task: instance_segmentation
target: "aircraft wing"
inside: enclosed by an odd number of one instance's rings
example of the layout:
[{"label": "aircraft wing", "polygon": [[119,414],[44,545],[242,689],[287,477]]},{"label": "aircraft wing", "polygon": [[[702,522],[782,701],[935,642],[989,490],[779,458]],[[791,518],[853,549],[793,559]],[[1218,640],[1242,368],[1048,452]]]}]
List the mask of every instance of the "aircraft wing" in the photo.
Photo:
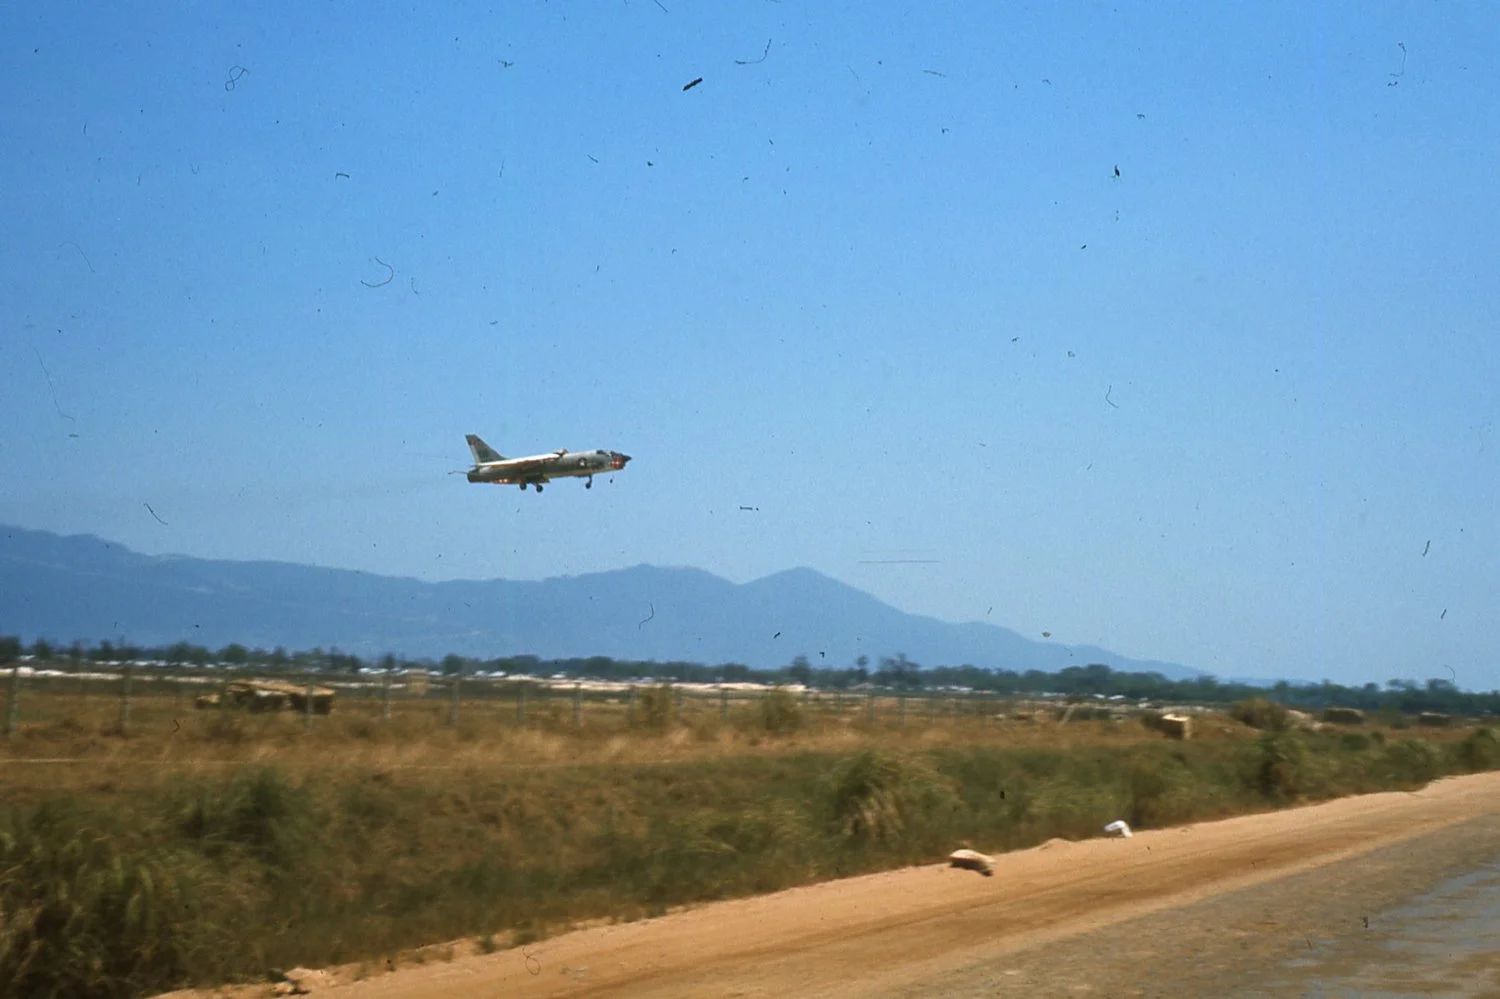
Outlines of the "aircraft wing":
[{"label": "aircraft wing", "polygon": [[501,469],[508,473],[528,473],[542,471],[557,461],[560,456],[555,454],[512,459],[497,463],[493,467]]}]

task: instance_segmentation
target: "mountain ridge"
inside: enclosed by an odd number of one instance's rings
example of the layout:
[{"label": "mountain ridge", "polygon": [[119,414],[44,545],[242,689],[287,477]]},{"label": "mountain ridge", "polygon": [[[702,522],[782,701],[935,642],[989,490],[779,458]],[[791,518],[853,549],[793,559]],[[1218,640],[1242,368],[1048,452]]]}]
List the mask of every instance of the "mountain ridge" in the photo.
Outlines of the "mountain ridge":
[{"label": "mountain ridge", "polygon": [[1007,628],[982,622],[950,623],[904,611],[806,566],[786,569],[738,584],[699,568],[650,565],[534,580],[452,580],[437,582],[274,560],[216,560],[184,555],[147,555],[92,535],[68,535],[0,525],[0,632],[67,641],[127,640],[138,645],[164,645],[183,640],[215,648],[234,642],[266,648],[333,648],[367,657],[387,653],[436,658],[449,653],[482,658],[532,653],[546,660],[602,655],[620,659],[743,664],[762,669],[788,665],[799,654],[815,666],[847,666],[863,655],[872,663],[899,653],[922,665],[964,665],[1020,671],[1102,663],[1118,670],[1159,672],[1175,680],[1205,675],[1183,664],[1127,658],[1095,646],[1033,641]]}]

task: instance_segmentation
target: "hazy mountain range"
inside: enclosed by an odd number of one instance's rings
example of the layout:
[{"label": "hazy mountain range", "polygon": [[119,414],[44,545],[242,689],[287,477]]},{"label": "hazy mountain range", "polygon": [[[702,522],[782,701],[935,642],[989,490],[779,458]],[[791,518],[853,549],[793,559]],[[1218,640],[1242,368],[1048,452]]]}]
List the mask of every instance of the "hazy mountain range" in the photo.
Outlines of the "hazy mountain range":
[{"label": "hazy mountain range", "polygon": [[981,623],[955,624],[902,612],[856,589],[807,568],[790,569],[746,584],[735,584],[698,569],[645,566],[537,581],[505,580],[430,582],[288,563],[233,561],[140,554],[92,536],[67,536],[13,527],[0,527],[0,633],[63,641],[125,641],[138,645],[164,645],[183,640],[217,649],[234,641],[252,647],[333,648],[367,657],[392,652],[417,657],[456,654],[484,658],[529,653],[545,658],[602,656],[638,660],[738,663],[772,669],[804,655],[813,666],[849,666],[862,654],[872,663],[900,652],[921,665],[972,665],[991,668],[1057,670],[1073,664],[1104,663],[1118,670],[1159,672],[1175,679],[1202,674],[1180,664],[1128,659],[1097,647],[1033,641],[1005,628]]}]

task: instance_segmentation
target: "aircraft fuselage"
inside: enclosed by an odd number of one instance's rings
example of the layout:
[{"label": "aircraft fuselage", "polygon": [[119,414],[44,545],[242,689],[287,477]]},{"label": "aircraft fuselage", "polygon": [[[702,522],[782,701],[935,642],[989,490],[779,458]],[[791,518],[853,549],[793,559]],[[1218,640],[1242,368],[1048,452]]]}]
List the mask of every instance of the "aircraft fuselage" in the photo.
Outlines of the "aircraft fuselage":
[{"label": "aircraft fuselage", "polygon": [[473,467],[467,471],[468,482],[520,486],[523,490],[530,484],[540,492],[543,485],[555,478],[581,477],[587,479],[586,485],[591,487],[593,475],[622,470],[631,459],[629,455],[603,449],[578,452],[559,451],[520,458],[502,458],[476,437],[470,435],[469,442],[476,459]]}]

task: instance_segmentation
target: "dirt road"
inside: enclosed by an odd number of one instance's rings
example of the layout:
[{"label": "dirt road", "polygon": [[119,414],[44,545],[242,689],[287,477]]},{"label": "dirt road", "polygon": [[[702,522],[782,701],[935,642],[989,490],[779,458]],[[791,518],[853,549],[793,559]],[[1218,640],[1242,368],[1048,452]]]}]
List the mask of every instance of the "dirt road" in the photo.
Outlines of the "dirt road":
[{"label": "dirt road", "polygon": [[[1322,867],[1459,826],[1494,829],[1495,823],[1472,821],[1500,814],[1500,773],[1442,780],[1416,793],[1385,793],[1174,829],[1143,832],[1128,840],[1061,841],[998,857],[994,878],[938,866],[913,868],[706,906],[658,919],[582,930],[511,951],[404,969],[327,990],[335,999],[396,999],[524,997],[820,997],[957,995],[974,986],[976,995],[1010,994],[996,986],[995,969],[1048,943],[1048,950],[1140,917],[1186,907],[1255,885]],[[1138,969],[1145,985],[1129,994],[1152,994],[1149,963]],[[1402,851],[1384,851],[1394,869],[1400,866]]]}]

